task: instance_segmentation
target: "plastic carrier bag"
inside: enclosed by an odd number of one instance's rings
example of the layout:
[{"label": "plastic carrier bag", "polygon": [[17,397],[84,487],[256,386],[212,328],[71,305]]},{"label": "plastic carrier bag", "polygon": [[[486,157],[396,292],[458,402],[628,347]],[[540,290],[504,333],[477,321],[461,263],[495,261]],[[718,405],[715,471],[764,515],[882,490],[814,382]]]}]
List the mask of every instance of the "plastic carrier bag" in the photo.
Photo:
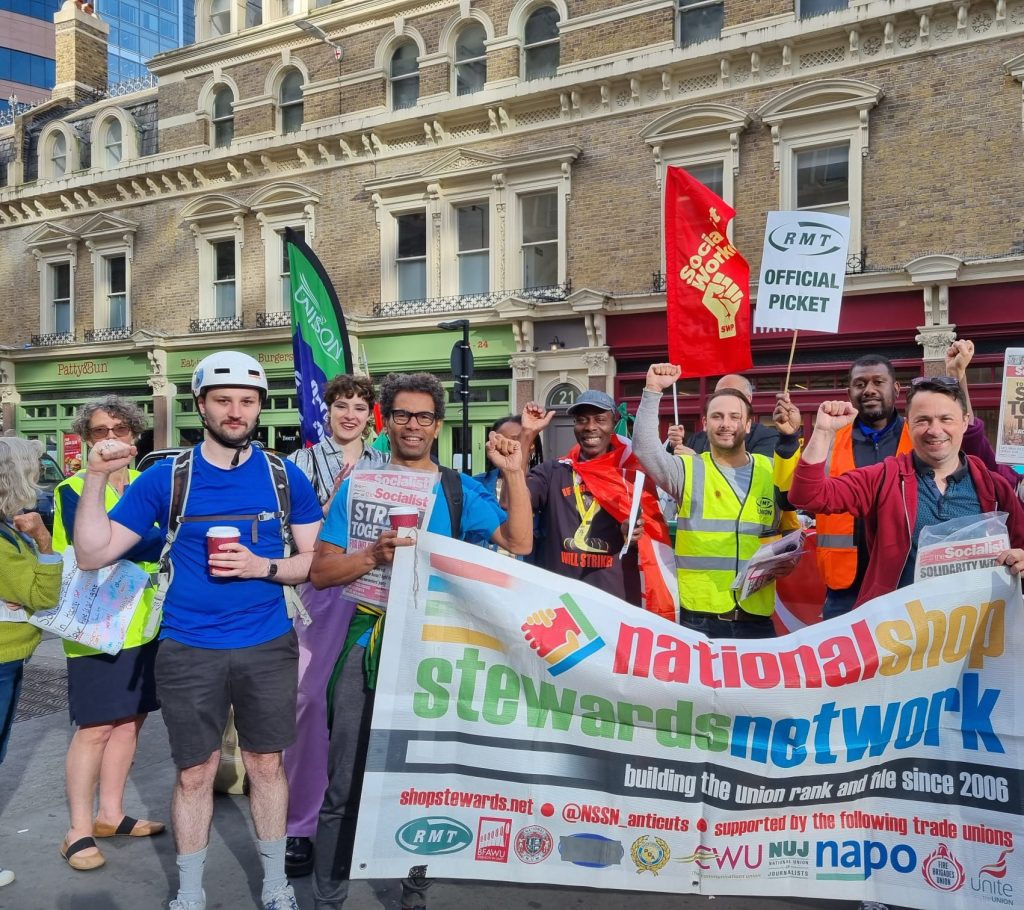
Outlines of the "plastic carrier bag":
[{"label": "plastic carrier bag", "polygon": [[1008,512],[990,512],[956,518],[925,528],[920,534],[915,565],[915,581],[944,576],[994,566],[996,557],[1010,546],[1006,521]]}]

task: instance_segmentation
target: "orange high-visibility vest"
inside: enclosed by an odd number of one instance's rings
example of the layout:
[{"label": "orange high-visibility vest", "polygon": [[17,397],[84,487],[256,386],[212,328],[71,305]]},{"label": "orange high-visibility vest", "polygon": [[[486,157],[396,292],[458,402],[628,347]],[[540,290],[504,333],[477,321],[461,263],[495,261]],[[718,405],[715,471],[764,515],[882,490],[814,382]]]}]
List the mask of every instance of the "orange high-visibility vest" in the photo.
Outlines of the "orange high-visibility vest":
[{"label": "orange high-visibility vest", "polygon": [[[854,518],[850,513],[816,514],[817,561],[825,585],[834,590],[850,588],[856,578],[858,553],[854,538]],[[829,477],[837,477],[855,469],[852,435],[853,424],[837,431],[827,465]],[[904,420],[896,454],[902,454],[913,450],[907,424]]]}]

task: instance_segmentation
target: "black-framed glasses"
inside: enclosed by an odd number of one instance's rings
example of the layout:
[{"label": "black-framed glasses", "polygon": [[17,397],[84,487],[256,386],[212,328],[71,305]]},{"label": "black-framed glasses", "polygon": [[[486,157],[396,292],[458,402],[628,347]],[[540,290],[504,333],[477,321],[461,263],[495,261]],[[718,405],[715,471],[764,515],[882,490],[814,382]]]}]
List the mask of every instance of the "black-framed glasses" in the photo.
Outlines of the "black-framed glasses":
[{"label": "black-framed glasses", "polygon": [[427,411],[413,412],[400,409],[396,409],[389,412],[388,416],[398,425],[407,425],[413,417],[419,426],[426,427],[430,426],[435,423],[438,418],[434,412]]},{"label": "black-framed glasses", "polygon": [[959,380],[953,377],[942,375],[944,376],[919,377],[913,378],[910,385],[914,388],[930,385],[936,385],[946,389],[957,389],[960,385]]},{"label": "black-framed glasses", "polygon": [[132,434],[131,427],[122,424],[112,427],[92,427],[88,429],[87,434],[90,440],[96,441],[105,439],[112,435],[120,439],[128,439]]}]

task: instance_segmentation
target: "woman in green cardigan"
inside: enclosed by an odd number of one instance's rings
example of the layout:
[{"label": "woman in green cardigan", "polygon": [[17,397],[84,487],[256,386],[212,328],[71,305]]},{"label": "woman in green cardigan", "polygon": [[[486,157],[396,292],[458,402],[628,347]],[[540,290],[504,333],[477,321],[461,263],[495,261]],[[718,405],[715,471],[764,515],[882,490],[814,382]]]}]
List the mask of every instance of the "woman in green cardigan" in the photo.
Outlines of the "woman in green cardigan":
[{"label": "woman in green cardigan", "polygon": [[[39,442],[4,436],[0,441],[0,600],[5,601],[0,630],[0,763],[4,758],[20,692],[24,664],[39,642],[41,634],[37,628],[28,624],[26,613],[54,606],[60,593],[62,560],[53,550],[51,537],[37,512],[18,514],[36,505],[41,449]],[[0,887],[14,880],[14,872],[0,868]]]}]

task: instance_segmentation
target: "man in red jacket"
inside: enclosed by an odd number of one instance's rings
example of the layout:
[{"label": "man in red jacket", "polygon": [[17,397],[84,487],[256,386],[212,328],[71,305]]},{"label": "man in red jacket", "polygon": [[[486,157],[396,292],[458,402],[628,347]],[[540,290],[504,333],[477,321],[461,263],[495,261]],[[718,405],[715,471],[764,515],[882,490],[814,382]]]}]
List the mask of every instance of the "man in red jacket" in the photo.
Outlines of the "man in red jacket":
[{"label": "man in red jacket", "polygon": [[915,379],[907,396],[907,419],[914,451],[886,458],[882,462],[835,477],[826,476],[824,464],[835,433],[852,422],[858,413],[849,401],[826,401],[819,407],[814,431],[796,468],[788,499],[796,507],[819,513],[848,512],[863,519],[869,560],[855,606],[914,582],[914,567],[919,535],[924,528],[952,518],[998,510],[1007,512],[1011,548],[1000,554],[997,561],[1019,576],[1024,569],[1024,510],[1007,480],[988,470],[978,457],[961,455],[961,442],[969,423],[966,400],[956,378],[940,377]]}]

